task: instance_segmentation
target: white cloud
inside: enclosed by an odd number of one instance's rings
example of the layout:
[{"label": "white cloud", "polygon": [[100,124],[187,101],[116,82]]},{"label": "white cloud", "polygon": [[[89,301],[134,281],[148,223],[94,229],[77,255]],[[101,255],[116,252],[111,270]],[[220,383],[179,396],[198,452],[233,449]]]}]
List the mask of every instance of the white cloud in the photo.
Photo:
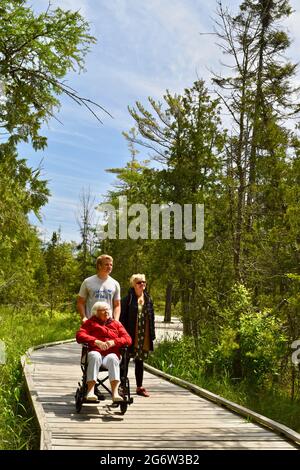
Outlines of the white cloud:
[{"label": "white cloud", "polygon": [[206,48],[202,47],[203,42],[199,33],[208,30],[206,25],[208,12],[201,19],[200,12],[193,3],[176,0],[169,1],[153,0],[149,2],[142,2],[119,0],[118,2],[110,2],[108,9],[111,16],[107,16],[115,26],[115,33],[120,39],[125,38],[126,42],[118,47],[125,53],[116,58],[118,65],[126,69],[131,67],[139,74],[146,75],[147,80],[156,78],[158,82],[162,79],[181,81],[191,74],[196,80],[196,69],[203,68],[200,73],[205,73],[205,67],[201,67],[205,59],[212,58],[211,50],[215,47],[213,41],[206,41]]},{"label": "white cloud", "polygon": [[[87,18],[91,13],[89,6],[89,0],[51,0],[51,10],[55,9],[55,8],[59,7],[64,10],[79,11],[81,15]],[[42,11],[46,11],[49,5],[49,0],[28,0],[27,3],[34,10],[39,12]]]},{"label": "white cloud", "polygon": [[56,135],[60,135],[72,138],[73,139],[75,138],[73,137],[79,138],[83,140],[85,140],[89,142],[95,142],[95,139],[88,135],[80,132],[61,128],[57,127],[60,125],[54,126],[50,125],[49,127],[49,131]]}]

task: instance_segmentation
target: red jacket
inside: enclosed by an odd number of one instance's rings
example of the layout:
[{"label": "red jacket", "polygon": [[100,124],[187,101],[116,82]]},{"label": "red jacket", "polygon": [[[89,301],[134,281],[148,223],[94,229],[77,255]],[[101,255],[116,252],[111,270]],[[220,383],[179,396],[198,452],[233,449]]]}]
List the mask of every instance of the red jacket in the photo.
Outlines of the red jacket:
[{"label": "red jacket", "polygon": [[[83,323],[76,335],[76,339],[78,343],[87,343],[89,347],[89,351],[98,351],[102,356],[106,356],[107,354],[114,353],[120,358],[120,347],[127,345],[130,346],[133,341],[121,323],[110,318],[104,323],[99,320],[96,316],[93,316]],[[94,343],[95,340],[99,340],[104,342],[108,340],[114,340],[115,344],[114,346],[106,350],[100,350]]]}]

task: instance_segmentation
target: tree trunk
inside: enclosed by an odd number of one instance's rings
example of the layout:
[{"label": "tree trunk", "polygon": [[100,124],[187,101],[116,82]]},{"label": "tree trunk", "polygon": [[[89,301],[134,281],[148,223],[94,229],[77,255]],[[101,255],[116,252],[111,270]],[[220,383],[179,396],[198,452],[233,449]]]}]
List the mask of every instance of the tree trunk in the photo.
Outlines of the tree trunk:
[{"label": "tree trunk", "polygon": [[256,181],[256,172],[257,150],[261,139],[259,135],[261,131],[262,123],[266,117],[264,110],[264,95],[262,89],[262,76],[264,64],[264,53],[266,46],[266,40],[265,35],[270,22],[270,11],[271,5],[269,1],[264,2],[264,7],[261,13],[261,29],[259,43],[259,57],[256,75],[256,87],[253,117],[253,127],[249,163],[249,178],[248,183],[247,206],[247,224],[246,222],[247,231],[250,232],[252,228],[253,217],[252,210],[252,205],[254,201],[254,189]]},{"label": "tree trunk", "polygon": [[182,310],[183,332],[184,336],[189,336],[192,334],[191,327],[190,303],[190,298],[189,287],[187,282],[181,281],[181,285],[183,289],[181,294]]},{"label": "tree trunk", "polygon": [[[241,352],[240,347],[239,348],[235,350],[235,353],[233,359],[233,374],[234,378],[242,378],[243,374],[242,373]],[[238,333],[236,337],[236,342],[240,345],[240,336]]]},{"label": "tree trunk", "polygon": [[164,322],[171,322],[171,307],[172,297],[173,283],[170,281],[168,281],[166,288],[165,303],[165,307]]}]

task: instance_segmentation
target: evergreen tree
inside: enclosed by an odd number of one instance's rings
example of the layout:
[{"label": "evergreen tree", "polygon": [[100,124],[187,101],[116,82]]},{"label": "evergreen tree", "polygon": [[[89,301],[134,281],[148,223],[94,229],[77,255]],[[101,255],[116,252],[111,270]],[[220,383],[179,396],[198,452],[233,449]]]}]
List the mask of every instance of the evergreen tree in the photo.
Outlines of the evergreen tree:
[{"label": "evergreen tree", "polygon": [[[262,218],[270,219],[278,209],[283,206],[279,182],[285,171],[286,158],[291,141],[291,134],[283,125],[283,120],[298,112],[299,108],[295,95],[298,90],[293,87],[291,81],[297,66],[282,58],[290,42],[287,33],[281,29],[280,21],[292,13],[288,0],[275,1],[271,0],[246,0],[240,5],[239,14],[234,16],[219,2],[219,17],[217,33],[222,42],[223,51],[234,60],[229,68],[236,73],[232,76],[215,76],[214,81],[221,89],[220,95],[232,118],[233,123],[231,136],[227,150],[227,173],[229,186],[228,190],[230,197],[230,216],[232,220],[232,236],[233,242],[232,251],[236,281],[246,280],[246,273],[253,261],[248,259],[249,247],[247,243],[257,222],[261,225]],[[258,242],[254,239],[253,246]]]},{"label": "evergreen tree", "polygon": [[[210,98],[202,80],[185,90],[183,95],[171,95],[168,91],[164,97],[164,103],[158,103],[149,97],[151,112],[138,102],[135,108],[129,108],[130,112],[136,123],[135,135],[125,133],[127,140],[133,144],[137,144],[151,150],[153,159],[157,160],[162,164],[162,169],[141,167],[133,158],[124,170],[116,170],[120,179],[126,182],[126,186],[120,187],[120,193],[129,195],[129,202],[142,202],[150,207],[152,203],[168,206],[171,212],[170,238],[174,237],[174,227],[175,219],[172,210],[178,203],[183,210],[184,204],[198,204],[206,202],[213,207],[217,195],[222,161],[220,157],[225,138],[219,130],[218,101]],[[137,246],[136,241],[132,253],[147,248],[147,268],[161,284],[167,286],[166,297],[169,303],[166,309],[170,308],[170,294],[171,286],[180,291],[182,308],[182,313],[186,334],[197,330],[198,314],[194,315],[197,300],[195,296],[196,274],[195,264],[196,254],[185,250],[186,239],[170,240],[162,240],[162,229],[157,238]],[[116,245],[120,246],[118,240]]]},{"label": "evergreen tree", "polygon": [[46,246],[44,253],[44,257],[47,270],[48,280],[48,286],[46,300],[52,314],[55,309],[64,309],[74,298],[78,290],[80,274],[79,265],[75,256],[75,246],[70,243],[62,242],[59,230],[58,232],[53,232],[51,240]]}]

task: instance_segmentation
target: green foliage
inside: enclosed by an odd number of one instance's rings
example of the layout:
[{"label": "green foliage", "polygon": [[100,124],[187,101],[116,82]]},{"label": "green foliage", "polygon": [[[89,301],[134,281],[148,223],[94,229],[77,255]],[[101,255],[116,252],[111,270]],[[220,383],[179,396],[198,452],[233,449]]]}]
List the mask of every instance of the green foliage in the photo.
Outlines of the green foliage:
[{"label": "green foliage", "polygon": [[231,322],[233,326],[238,326],[241,315],[246,313],[250,313],[252,308],[251,295],[248,289],[242,284],[235,284],[230,291],[228,296],[226,300],[226,306],[224,310],[223,317]]},{"label": "green foliage", "polygon": [[258,311],[253,307],[249,291],[242,285],[235,285],[228,297],[227,306],[219,313],[223,320],[216,335],[216,345],[205,351],[207,355],[202,362],[206,371],[234,376],[236,355],[239,354],[243,377],[252,383],[263,384],[271,380],[281,372],[281,363],[286,351],[286,345],[288,340],[282,320],[271,310]]},{"label": "green foliage", "polygon": [[292,13],[288,0],[280,2],[256,2],[252,0],[247,0],[241,3],[238,14],[234,15],[219,2],[217,32],[223,49],[232,61],[230,76],[215,76],[214,81],[219,88],[225,105],[233,119],[233,131],[227,144],[226,185],[228,185],[229,204],[227,213],[230,220],[233,244],[232,254],[235,272],[235,281],[246,282],[257,291],[274,290],[274,279],[292,257],[286,243],[291,234],[286,218],[291,200],[287,196],[287,192],[294,193],[296,185],[292,184],[292,191],[287,189],[287,176],[292,166],[291,162],[297,155],[299,145],[297,136],[289,121],[290,116],[297,115],[299,111],[298,102],[299,88],[295,88],[293,78],[296,72],[296,64],[291,64],[287,57],[283,58],[290,43],[288,35],[282,28],[282,20]]},{"label": "green foliage", "polygon": [[255,378],[259,382],[264,383],[267,375],[267,377],[275,374],[279,374],[280,370],[280,360],[284,355],[287,338],[283,330],[283,326],[279,318],[275,317],[269,310],[261,312],[253,312],[250,314],[242,314],[240,318],[240,345],[241,349],[243,370],[250,376]]},{"label": "green foliage", "polygon": [[54,232],[51,241],[47,245],[44,252],[44,257],[46,269],[46,285],[47,287],[44,299],[40,299],[48,304],[51,312],[56,309],[65,309],[65,304],[69,305],[76,292],[77,294],[80,281],[80,267],[74,253],[74,245],[71,243],[61,242],[59,233]]},{"label": "green foliage", "polygon": [[38,215],[40,207],[47,201],[49,193],[46,187],[46,181],[40,180],[40,170],[34,170],[27,167],[25,159],[18,159],[16,151],[7,144],[1,144],[0,149],[0,170],[1,174],[0,189],[0,302],[22,304],[35,300],[36,284],[35,275],[42,262],[41,245],[36,232],[30,225],[28,219],[29,212],[33,211]]},{"label": "green foliage", "polygon": [[[207,373],[207,365],[199,359],[199,345],[194,344],[192,338],[183,338],[175,341],[164,341],[157,345],[153,354],[150,355],[147,362],[151,365],[167,373],[192,383],[261,414],[281,423],[286,425],[295,431],[300,432],[299,416],[300,410],[300,398],[299,387],[295,398],[292,402],[284,386],[273,382],[265,383],[264,389],[255,381],[251,377],[247,377],[237,380],[231,377],[224,369],[222,373]],[[300,375],[297,382],[299,386]]]},{"label": "green foliage", "polygon": [[[191,337],[183,337],[185,338],[175,340],[171,342],[167,340],[162,341],[156,348],[155,353],[149,356],[149,364],[160,369],[165,372],[175,376],[181,376],[184,380],[194,381],[196,376],[197,377],[202,374],[201,368],[199,367],[198,352],[195,348],[194,342]],[[186,367],[187,363],[189,367]]]},{"label": "green foliage", "polygon": [[30,139],[35,149],[44,148],[46,144],[46,138],[40,135],[40,126],[51,117],[59,104],[58,96],[63,93],[79,101],[75,92],[62,81],[68,71],[77,69],[82,70],[84,58],[90,46],[96,40],[89,33],[89,25],[78,12],[64,11],[60,8],[51,11],[50,4],[47,11],[36,16],[25,0],[21,1],[2,0],[0,10],[1,27],[0,36],[0,69],[2,98],[0,104],[1,126],[5,128],[9,134],[9,142],[14,145],[22,140],[26,141]]},{"label": "green foliage", "polygon": [[0,450],[39,449],[38,441],[39,435],[37,426],[33,417],[34,415],[27,400],[22,373],[20,358],[30,346],[66,339],[73,338],[79,326],[78,315],[68,312],[64,313],[45,311],[35,312],[24,309],[18,311],[7,307],[0,307],[0,339],[5,342],[7,356],[6,363],[0,366],[1,373],[0,378]]},{"label": "green foliage", "polygon": [[[89,25],[78,12],[64,11],[60,8],[52,9],[50,3],[46,11],[36,16],[25,0],[2,0],[0,8],[1,31],[0,35],[0,125],[4,132],[0,150],[0,302],[17,306],[32,303],[46,302],[49,279],[37,234],[28,222],[28,215],[32,210],[39,218],[39,210],[47,202],[49,194],[46,181],[41,178],[41,170],[28,167],[26,159],[18,157],[17,144],[22,141],[30,142],[35,150],[44,148],[48,140],[40,134],[41,126],[51,118],[59,105],[59,96],[63,93],[86,107],[97,117],[91,108],[92,101],[79,97],[73,89],[66,85],[63,79],[69,71],[82,71],[86,54],[95,40],[89,33]],[[65,262],[65,267],[61,267],[59,279],[61,283],[60,298],[53,303],[54,295],[54,282],[50,275],[52,292],[51,308],[70,296],[77,284],[76,262],[70,248],[68,253],[60,256],[60,262]]]}]

